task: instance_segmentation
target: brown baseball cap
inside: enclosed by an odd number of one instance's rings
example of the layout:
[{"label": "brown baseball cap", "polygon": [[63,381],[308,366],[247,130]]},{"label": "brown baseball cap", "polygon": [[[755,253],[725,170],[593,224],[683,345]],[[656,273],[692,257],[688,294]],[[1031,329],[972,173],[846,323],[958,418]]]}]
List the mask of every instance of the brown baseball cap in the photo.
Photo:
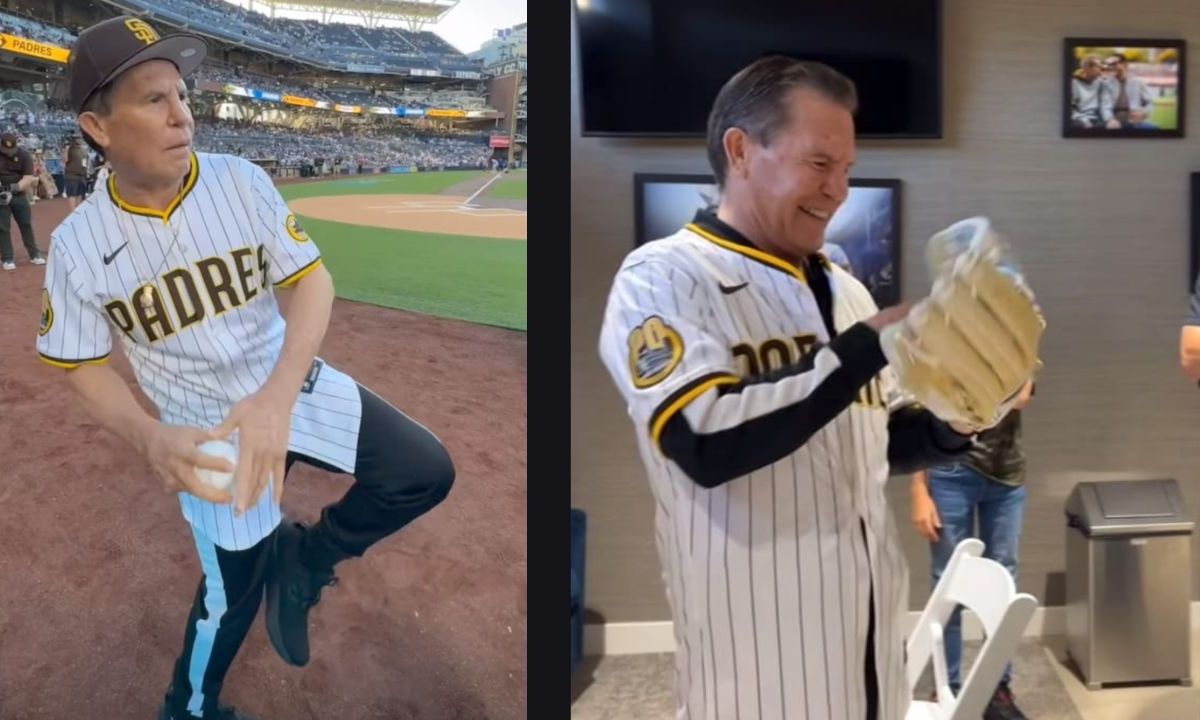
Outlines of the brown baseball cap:
[{"label": "brown baseball cap", "polygon": [[10,132],[6,132],[0,135],[0,152],[7,154],[15,153],[18,143],[18,139],[15,133]]},{"label": "brown baseball cap", "polygon": [[72,108],[79,113],[94,93],[133,66],[152,60],[160,59],[172,62],[184,78],[203,62],[207,54],[207,44],[200,36],[184,33],[162,36],[143,20],[130,15],[123,15],[93,25],[81,33],[72,50],[69,62],[69,89]]}]

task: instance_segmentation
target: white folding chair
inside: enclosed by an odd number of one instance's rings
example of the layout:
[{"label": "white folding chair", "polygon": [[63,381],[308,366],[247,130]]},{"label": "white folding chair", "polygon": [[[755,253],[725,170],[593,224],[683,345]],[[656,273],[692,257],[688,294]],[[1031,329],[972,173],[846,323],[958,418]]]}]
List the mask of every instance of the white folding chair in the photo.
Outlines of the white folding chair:
[{"label": "white folding chair", "polygon": [[[912,692],[932,658],[937,701],[913,700],[905,720],[979,720],[1001,677],[1005,667],[1015,654],[1019,641],[1039,602],[1032,595],[1017,592],[1011,576],[1000,563],[981,557],[985,547],[982,541],[973,538],[962,541],[956,548],[906,644],[908,689]],[[965,674],[961,690],[956,697],[949,686],[943,638],[944,628],[957,605],[963,605],[977,616],[984,628],[985,640],[972,666]]]}]

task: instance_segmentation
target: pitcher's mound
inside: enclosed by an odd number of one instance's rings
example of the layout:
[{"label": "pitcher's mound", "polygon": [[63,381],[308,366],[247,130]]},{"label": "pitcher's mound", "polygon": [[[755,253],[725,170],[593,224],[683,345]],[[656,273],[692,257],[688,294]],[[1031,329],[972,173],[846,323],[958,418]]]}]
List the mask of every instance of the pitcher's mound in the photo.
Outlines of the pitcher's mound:
[{"label": "pitcher's mound", "polygon": [[467,198],[441,195],[339,195],[298,199],[288,203],[295,213],[309,217],[357,225],[423,232],[522,240],[527,240],[527,215],[526,211],[504,208],[491,208],[464,205]]}]

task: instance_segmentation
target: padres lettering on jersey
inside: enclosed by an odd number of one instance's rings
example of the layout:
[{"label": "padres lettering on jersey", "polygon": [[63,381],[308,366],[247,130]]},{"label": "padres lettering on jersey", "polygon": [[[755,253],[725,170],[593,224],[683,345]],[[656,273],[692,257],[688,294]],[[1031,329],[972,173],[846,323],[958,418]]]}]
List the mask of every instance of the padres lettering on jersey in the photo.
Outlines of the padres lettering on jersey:
[{"label": "padres lettering on jersey", "polygon": [[[46,363],[68,369],[109,359],[114,330],[146,395],[156,404],[163,422],[200,427],[219,425],[235,402],[258,390],[270,375],[282,349],[286,329],[273,289],[289,287],[321,264],[320,253],[261,168],[237,157],[195,153],[181,191],[164,212],[132,206],[119,196],[114,174],[52,233],[37,350]],[[293,411],[290,448],[349,472],[354,471],[361,406],[354,380],[318,359]],[[225,549],[245,549],[267,535],[279,522],[279,508],[266,492],[258,506],[236,519],[229,505],[213,505],[181,492],[182,513],[206,537]]]},{"label": "padres lettering on jersey", "polygon": [[[907,596],[907,568],[882,488],[889,474],[889,406],[896,390],[873,331],[858,322],[878,312],[866,288],[840,268],[824,263],[831,299],[833,332],[826,326],[816,294],[802,270],[758,250],[710,214],[700,214],[696,222],[672,236],[646,244],[629,255],[614,281],[599,342],[602,359],[626,400],[656,501],[657,543],[676,629],[677,718],[692,720],[853,720],[866,715],[865,653],[869,621],[873,624],[881,719],[903,717],[907,704],[903,667],[902,613]],[[929,435],[918,417],[909,436]],[[874,618],[868,618],[868,597],[873,598]]]}]

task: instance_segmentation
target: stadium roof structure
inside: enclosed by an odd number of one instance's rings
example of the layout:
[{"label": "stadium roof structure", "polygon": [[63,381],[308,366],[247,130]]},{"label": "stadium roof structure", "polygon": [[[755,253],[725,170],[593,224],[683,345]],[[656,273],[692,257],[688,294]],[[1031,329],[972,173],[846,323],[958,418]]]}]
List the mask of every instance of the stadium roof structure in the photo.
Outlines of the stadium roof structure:
[{"label": "stadium roof structure", "polygon": [[380,20],[395,20],[405,22],[411,31],[418,32],[426,25],[436,23],[458,4],[459,0],[250,0],[251,9],[262,11],[275,10],[310,12],[321,14],[321,22],[327,22],[332,18],[350,16],[362,20],[367,27],[376,27]]}]

